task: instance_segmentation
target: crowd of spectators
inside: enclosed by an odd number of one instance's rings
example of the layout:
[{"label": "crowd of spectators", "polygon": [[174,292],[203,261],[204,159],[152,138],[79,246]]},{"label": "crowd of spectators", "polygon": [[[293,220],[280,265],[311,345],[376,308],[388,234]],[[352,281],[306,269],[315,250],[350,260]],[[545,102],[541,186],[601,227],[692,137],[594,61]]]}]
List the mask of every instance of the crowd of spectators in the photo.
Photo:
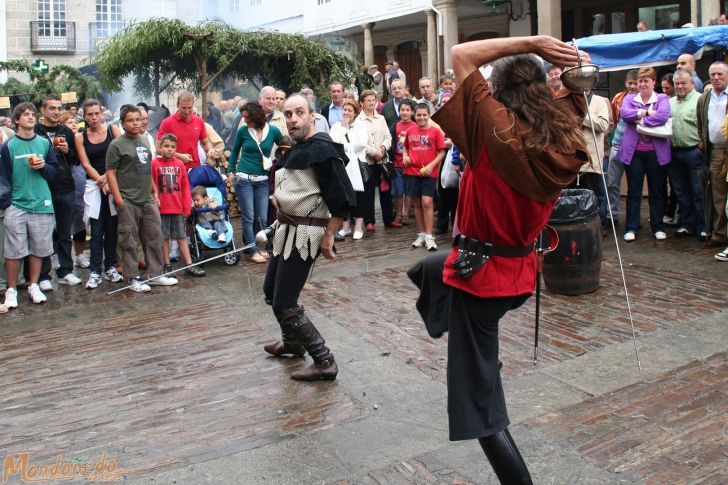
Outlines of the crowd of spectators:
[{"label": "crowd of spectators", "polygon": [[[143,104],[121,106],[118,125],[111,123],[113,115],[98,100],[86,100],[77,114],[75,107],[63,107],[57,95],[45,96],[39,112],[30,102],[15,105],[11,117],[0,117],[0,210],[0,254],[4,259],[0,284],[6,295],[0,312],[18,306],[17,286],[26,284],[31,302],[41,303],[55,284],[81,285],[80,270],[89,268],[86,288],[93,289],[104,283],[128,282],[132,291],[150,291],[150,284],[175,285],[170,262],[179,254],[186,266],[192,262],[186,242],[185,217],[191,213],[193,190],[187,178],[187,170],[207,163],[226,176],[240,206],[243,244],[253,244],[256,233],[275,219],[273,173],[291,143],[282,109],[287,92],[265,85],[256,100],[234,98],[204,105],[205,121],[196,113],[194,96],[186,91],[178,96],[176,112],[163,118]],[[583,120],[583,133],[591,159],[573,185],[593,189],[599,200],[604,234],[614,221],[627,243],[636,240],[642,229],[640,216],[644,179],[647,183],[650,233],[660,242],[668,237],[668,227],[674,227],[673,237],[698,237],[707,247],[723,249],[714,258],[728,262],[727,216],[728,128],[726,124],[728,65],[720,61],[712,63],[705,84],[696,74],[694,57],[686,53],[678,58],[675,71],[659,78],[652,67],[627,72],[624,90],[610,101],[593,93],[589,94],[591,117]],[[365,67],[356,82],[334,82],[329,85],[329,100],[321,106],[312,89],[299,91],[317,111],[315,128],[342,145],[348,159],[347,170],[358,198],[350,221],[345,222],[335,238],[358,241],[376,230],[375,195],[378,190],[383,226],[394,230],[415,224],[414,248],[438,249],[434,236],[451,232],[457,205],[459,176],[467,162],[430,116],[452,97],[457,87],[452,75],[417,79],[417,98],[398,64],[392,60],[381,74],[376,65]],[[546,80],[555,96],[562,87],[559,66],[546,66]],[[249,252],[250,261],[265,264],[270,256],[253,245]],[[204,228],[218,238],[227,237],[217,217]],[[196,187],[195,205],[207,207],[211,200]],[[621,188],[626,175],[625,214],[620,207]],[[230,159],[226,169],[218,163],[226,149]],[[151,134],[148,128],[150,115],[160,120]],[[192,266],[188,276],[205,276],[202,269]]]}]

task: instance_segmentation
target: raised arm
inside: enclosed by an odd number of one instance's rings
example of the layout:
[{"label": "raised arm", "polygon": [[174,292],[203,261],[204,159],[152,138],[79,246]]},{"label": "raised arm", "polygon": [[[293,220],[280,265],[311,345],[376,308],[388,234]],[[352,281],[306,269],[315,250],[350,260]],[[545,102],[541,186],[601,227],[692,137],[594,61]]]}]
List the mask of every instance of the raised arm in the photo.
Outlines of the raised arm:
[{"label": "raised arm", "polygon": [[[542,35],[538,36],[526,37],[495,38],[458,44],[452,48],[452,64],[459,84],[479,67],[502,57],[519,54],[532,53],[537,54],[550,63],[566,67],[578,64],[578,58],[573,47],[553,37]],[[580,52],[581,58],[587,63],[591,62],[587,54]]]}]

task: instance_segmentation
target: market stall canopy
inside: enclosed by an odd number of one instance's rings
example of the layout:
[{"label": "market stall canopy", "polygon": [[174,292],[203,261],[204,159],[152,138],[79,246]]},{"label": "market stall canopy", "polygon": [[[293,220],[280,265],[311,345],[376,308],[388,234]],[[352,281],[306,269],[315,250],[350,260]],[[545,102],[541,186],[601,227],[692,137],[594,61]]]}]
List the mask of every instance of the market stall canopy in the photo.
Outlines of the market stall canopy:
[{"label": "market stall canopy", "polygon": [[598,35],[582,38],[576,41],[579,48],[589,53],[593,63],[599,66],[601,72],[635,68],[647,66],[657,66],[675,63],[679,55],[686,53],[693,54],[698,60],[705,50],[728,47],[728,26],[719,26],[684,28],[613,34]]}]

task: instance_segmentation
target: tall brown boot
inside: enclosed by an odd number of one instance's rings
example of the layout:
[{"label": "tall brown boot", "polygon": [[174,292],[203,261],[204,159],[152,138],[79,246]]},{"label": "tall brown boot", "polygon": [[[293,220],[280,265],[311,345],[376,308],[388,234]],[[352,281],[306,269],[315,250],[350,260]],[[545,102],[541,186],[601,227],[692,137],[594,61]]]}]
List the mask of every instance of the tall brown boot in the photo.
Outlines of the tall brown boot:
[{"label": "tall brown boot", "polygon": [[293,372],[291,378],[297,380],[311,381],[320,380],[334,380],[338,373],[338,368],[331,352],[325,345],[325,340],[305,314],[303,306],[299,306],[282,312],[279,321],[283,330],[291,334],[306,349],[315,362],[306,369]]},{"label": "tall brown boot", "polygon": [[304,346],[300,344],[290,330],[284,327],[282,323],[282,319],[277,315],[277,318],[281,327],[282,339],[267,343],[263,347],[266,352],[277,357],[282,357],[285,355],[292,355],[298,357],[304,357],[306,352]]}]

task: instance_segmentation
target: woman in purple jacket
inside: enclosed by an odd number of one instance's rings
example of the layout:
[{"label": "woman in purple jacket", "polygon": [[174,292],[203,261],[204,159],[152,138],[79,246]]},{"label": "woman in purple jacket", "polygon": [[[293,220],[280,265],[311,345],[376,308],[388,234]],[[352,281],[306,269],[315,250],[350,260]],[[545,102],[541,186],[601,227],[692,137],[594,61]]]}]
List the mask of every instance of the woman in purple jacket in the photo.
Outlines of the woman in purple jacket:
[{"label": "woman in purple jacket", "polygon": [[640,224],[640,210],[644,178],[647,177],[651,229],[657,241],[666,239],[663,222],[665,200],[666,174],[666,166],[671,160],[671,139],[638,134],[637,125],[652,127],[664,125],[670,117],[669,97],[664,94],[655,93],[656,73],[653,68],[641,68],[638,73],[638,93],[626,95],[620,110],[621,117],[627,122],[618,156],[625,166],[627,175],[628,189],[624,241],[634,241]]}]

